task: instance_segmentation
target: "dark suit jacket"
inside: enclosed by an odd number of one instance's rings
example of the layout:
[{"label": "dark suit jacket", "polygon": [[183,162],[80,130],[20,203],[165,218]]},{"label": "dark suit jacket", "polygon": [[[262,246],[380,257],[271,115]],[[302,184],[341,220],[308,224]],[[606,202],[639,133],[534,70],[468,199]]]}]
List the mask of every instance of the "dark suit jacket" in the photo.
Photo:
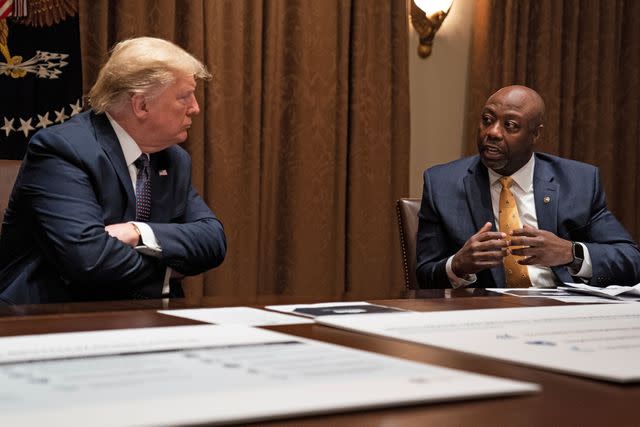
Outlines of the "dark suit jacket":
[{"label": "dark suit jacket", "polygon": [[[539,228],[549,231],[564,239],[586,243],[593,265],[593,274],[590,285],[607,286],[612,284],[631,285],[640,282],[640,251],[626,230],[607,209],[605,195],[601,187],[597,168],[590,165],[537,152],[533,180],[536,213]],[[447,259],[461,248],[467,240],[487,222],[494,222],[487,170],[477,155],[428,169],[424,173],[424,184],[417,238],[417,277],[421,288],[451,288],[445,269]],[[474,285],[478,287],[505,287],[504,269],[500,266],[477,273],[478,280]],[[574,282],[566,267],[552,267],[553,272],[561,282]],[[548,196],[548,203],[543,202]]]},{"label": "dark suit jacket", "polygon": [[198,274],[222,263],[226,252],[226,243],[222,225],[191,186],[191,159],[182,148],[175,146],[151,155],[152,179],[152,212],[149,224],[162,248],[161,259],[144,256],[105,232],[105,225],[132,221],[135,217],[135,194],[121,147],[105,114],[85,112],[62,124],[39,131],[31,140],[7,208],[0,238],[0,301],[19,304],[80,300],[115,299],[138,297],[160,297],[163,278],[167,265],[186,275]]}]

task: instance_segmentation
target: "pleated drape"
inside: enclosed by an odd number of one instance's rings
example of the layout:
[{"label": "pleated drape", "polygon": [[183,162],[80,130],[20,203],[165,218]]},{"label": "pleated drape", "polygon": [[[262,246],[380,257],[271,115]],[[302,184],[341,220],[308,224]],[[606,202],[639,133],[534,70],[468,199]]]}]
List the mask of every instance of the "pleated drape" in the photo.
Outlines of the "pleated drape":
[{"label": "pleated drape", "polygon": [[406,4],[402,2],[354,0],[264,0],[156,0],[134,1],[80,0],[80,18],[85,92],[93,83],[110,47],[117,41],[133,36],[148,35],[171,39],[205,62],[214,75],[213,81],[199,86],[197,95],[203,111],[194,121],[186,147],[193,159],[193,183],[224,223],[230,249],[222,267],[188,281],[187,297],[197,300],[201,295],[242,296],[249,302],[258,295],[295,295],[322,298],[378,298],[398,296],[403,288],[393,201],[408,193],[409,117]]},{"label": "pleated drape", "polygon": [[537,90],[545,99],[547,111],[543,143],[539,150],[593,164],[599,167],[608,198],[609,208],[634,236],[637,241],[640,237],[640,28],[640,2],[623,0],[480,0],[476,4],[470,68],[470,90],[467,119],[467,153],[475,153],[475,138],[480,109],[488,96],[498,88],[511,84],[524,84]]}]

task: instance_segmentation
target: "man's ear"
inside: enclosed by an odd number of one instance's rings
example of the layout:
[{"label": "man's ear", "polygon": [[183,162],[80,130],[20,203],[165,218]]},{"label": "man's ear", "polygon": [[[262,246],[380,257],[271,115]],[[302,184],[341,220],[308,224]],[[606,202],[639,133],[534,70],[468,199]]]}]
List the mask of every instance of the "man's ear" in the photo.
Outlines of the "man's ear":
[{"label": "man's ear", "polygon": [[137,118],[145,118],[148,114],[148,106],[146,97],[142,94],[136,93],[131,96],[130,101],[132,110],[134,114]]},{"label": "man's ear", "polygon": [[534,144],[538,144],[541,139],[543,134],[543,128],[544,128],[543,124],[540,124],[535,128],[534,133]]}]

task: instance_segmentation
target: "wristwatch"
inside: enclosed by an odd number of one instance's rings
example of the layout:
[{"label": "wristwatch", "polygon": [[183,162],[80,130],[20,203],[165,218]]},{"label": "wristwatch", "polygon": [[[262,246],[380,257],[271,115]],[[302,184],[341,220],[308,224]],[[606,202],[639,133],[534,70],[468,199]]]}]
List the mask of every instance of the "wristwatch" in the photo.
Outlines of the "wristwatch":
[{"label": "wristwatch", "polygon": [[584,249],[582,245],[574,241],[572,244],[572,248],[573,260],[567,265],[572,271],[577,272],[581,269],[584,258]]},{"label": "wristwatch", "polygon": [[136,244],[136,246],[140,246],[142,243],[142,237],[140,229],[137,226],[134,222],[130,222],[133,227],[135,231],[138,235],[138,241]]}]

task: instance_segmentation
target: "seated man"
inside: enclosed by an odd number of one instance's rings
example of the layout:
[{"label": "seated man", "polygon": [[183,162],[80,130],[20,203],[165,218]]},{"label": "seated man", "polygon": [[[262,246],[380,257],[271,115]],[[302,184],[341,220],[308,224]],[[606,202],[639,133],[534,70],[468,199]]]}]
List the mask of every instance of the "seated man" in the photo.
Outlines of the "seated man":
[{"label": "seated man", "polygon": [[6,211],[0,241],[0,302],[16,304],[87,300],[181,296],[183,289],[172,278],[201,273],[220,264],[225,257],[226,243],[222,225],[191,185],[191,158],[178,144],[185,141],[194,116],[200,112],[195,96],[196,79],[209,79],[210,75],[203,64],[179,47],[165,40],[143,37],[117,43],[89,94],[92,110],[79,114],[63,124],[41,130],[30,141]]},{"label": "seated man", "polygon": [[424,184],[417,237],[417,278],[421,288],[439,288],[471,286],[482,287],[553,287],[563,282],[586,281],[595,286],[632,285],[640,282],[640,252],[630,235],[608,210],[597,168],[583,163],[534,152],[543,128],[544,102],[535,90],[522,86],[509,86],[499,90],[487,100],[480,117],[477,141],[479,155],[436,166],[424,171]]}]

